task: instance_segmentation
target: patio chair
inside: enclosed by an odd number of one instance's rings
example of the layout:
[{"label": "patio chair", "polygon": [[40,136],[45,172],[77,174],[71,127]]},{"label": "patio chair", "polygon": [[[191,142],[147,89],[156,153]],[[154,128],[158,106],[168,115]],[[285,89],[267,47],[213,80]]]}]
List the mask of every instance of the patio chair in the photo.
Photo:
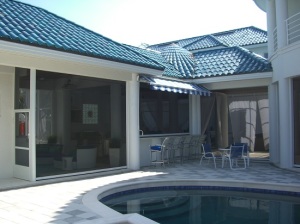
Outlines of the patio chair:
[{"label": "patio chair", "polygon": [[184,137],[182,136],[175,136],[177,137],[173,137],[172,147],[171,152],[171,161],[174,162],[177,160],[179,160],[182,164],[183,158],[183,153],[184,143],[183,145]]},{"label": "patio chair", "polygon": [[182,142],[182,155],[183,159],[189,159],[190,152],[191,148],[191,144],[192,136],[190,135],[186,135],[188,136],[183,136],[181,140]]},{"label": "patio chair", "polygon": [[[232,145],[230,148],[229,153],[222,156],[222,168],[224,167],[224,163],[227,159],[229,162],[231,170],[232,169],[242,169],[246,169],[247,166],[246,161],[246,157],[244,156],[243,155],[244,146],[236,146]],[[239,160],[243,160],[244,163],[244,167],[239,168],[238,163]],[[234,162],[235,164],[235,168],[234,167]]]},{"label": "patio chair", "polygon": [[212,158],[212,160],[213,160],[215,168],[216,168],[216,163],[215,158],[216,160],[216,155],[214,153],[213,151],[212,153],[211,144],[207,143],[203,143],[202,146],[203,153],[201,154],[203,154],[200,160],[200,166],[201,164],[203,159],[207,159],[208,160],[208,164]]},{"label": "patio chair", "polygon": [[204,135],[193,135],[191,138],[190,142],[189,159],[191,159],[196,158],[196,159],[200,158],[202,144],[204,143],[206,136]]},{"label": "patio chair", "polygon": [[233,146],[243,146],[243,155],[246,159],[247,161],[247,165],[249,168],[250,163],[250,159],[249,150],[248,143],[234,143]]},{"label": "patio chair", "polygon": [[152,165],[160,164],[164,166],[165,163],[169,163],[169,154],[168,150],[170,149],[171,137],[166,137],[163,141],[161,145],[150,145],[150,161]]}]

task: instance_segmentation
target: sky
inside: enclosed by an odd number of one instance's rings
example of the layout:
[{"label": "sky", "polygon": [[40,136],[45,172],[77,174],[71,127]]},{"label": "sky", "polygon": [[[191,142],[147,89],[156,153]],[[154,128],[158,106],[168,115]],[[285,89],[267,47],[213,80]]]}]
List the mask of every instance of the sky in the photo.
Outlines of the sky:
[{"label": "sky", "polygon": [[249,26],[253,26],[267,31],[266,18],[266,13],[257,7],[253,0],[19,0],[19,1],[43,8],[57,15],[118,42],[138,46],[142,44],[155,44],[192,37],[235,29]]}]

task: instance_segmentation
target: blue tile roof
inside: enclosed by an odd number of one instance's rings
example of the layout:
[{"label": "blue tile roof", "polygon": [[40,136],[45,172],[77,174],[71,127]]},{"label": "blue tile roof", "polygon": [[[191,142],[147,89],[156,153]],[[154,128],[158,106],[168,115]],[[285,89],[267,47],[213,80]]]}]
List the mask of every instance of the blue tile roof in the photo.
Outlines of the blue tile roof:
[{"label": "blue tile roof", "polygon": [[153,51],[154,50],[144,49],[140,48],[127,45],[127,46],[136,51],[148,57],[165,67],[165,68],[162,74],[163,76],[177,78],[184,78],[184,75],[179,72],[175,67],[164,58],[161,52]]},{"label": "blue tile roof", "polygon": [[215,34],[212,36],[214,36],[222,42],[228,46],[244,46],[256,44],[267,43],[267,32],[262,30],[255,27],[245,27],[247,28],[236,29],[238,30],[233,30]]},{"label": "blue tile roof", "polygon": [[198,67],[197,73],[194,78],[201,78],[221,76],[228,75],[233,75],[251,73],[267,72],[272,71],[271,63],[268,62],[268,60],[244,48],[240,47],[228,47],[228,48],[212,50],[194,53],[194,57]]},{"label": "blue tile roof", "polygon": [[228,47],[219,49],[200,51],[194,54],[174,44],[166,47],[161,48],[161,52],[136,48],[141,54],[145,54],[149,57],[166,67],[163,73],[163,76],[182,79],[195,79],[223,76],[234,75],[239,75],[253,73],[269,72],[272,71],[271,63],[265,58],[242,47]]},{"label": "blue tile roof", "polygon": [[186,46],[194,42],[203,38],[201,35],[200,37],[196,37],[188,38],[180,40],[167,42],[159,44],[153,45],[151,45],[147,48],[154,50],[159,51],[163,50],[161,49],[172,44],[175,44],[182,47]]},{"label": "blue tile roof", "polygon": [[192,53],[177,45],[173,44],[166,47],[164,47],[161,53],[164,58],[170,63],[182,74],[184,78],[189,78],[194,77],[197,71],[197,67],[193,57]]},{"label": "blue tile roof", "polygon": [[166,67],[163,73],[163,76],[182,79],[195,79],[213,77],[233,75],[239,75],[253,73],[269,72],[272,71],[271,63],[266,59],[242,47],[229,47],[218,49],[202,51],[193,54],[177,45],[170,45],[170,46],[163,48],[161,52],[132,47],[132,48],[149,57]]},{"label": "blue tile roof", "polygon": [[192,51],[204,49],[208,49],[212,47],[221,46],[219,47],[243,46],[259,44],[263,43],[267,43],[267,32],[252,26],[249,27],[241,28],[223,32],[216,33],[208,35],[199,36],[185,39],[172,41],[158,44],[149,46],[148,48],[156,50],[161,51],[161,49],[173,43],[174,43],[188,50]]},{"label": "blue tile roof", "polygon": [[77,54],[118,62],[162,70],[164,68],[158,63],[121,44],[78,25],[45,10],[37,7],[11,0],[0,0],[0,40],[10,41],[18,43],[25,44]]},{"label": "blue tile roof", "polygon": [[[181,73],[182,77],[187,79],[194,78],[201,78],[241,74],[265,72],[272,71],[271,63],[266,59],[242,47],[243,46],[258,44],[263,43],[267,43],[267,32],[252,26],[213,34],[173,41],[149,46],[148,49],[154,49],[161,52],[164,57]],[[172,53],[168,52],[165,52],[167,48],[172,49]],[[195,53],[191,56],[192,53],[186,53],[189,51]]]},{"label": "blue tile roof", "polygon": [[189,44],[184,46],[184,48],[190,51],[194,51],[195,50],[211,48],[216,47],[222,47],[227,46],[220,41],[218,39],[211,35],[207,35]]},{"label": "blue tile roof", "polygon": [[[163,76],[182,79],[189,79],[211,77],[223,75],[230,75],[271,71],[271,64],[265,59],[247,50],[240,47],[227,47],[233,45],[241,46],[267,42],[266,32],[253,27],[251,27],[186,39],[171,42],[150,46],[151,49],[159,50],[160,52],[138,48],[118,43],[112,40],[73,23],[40,8],[32,6],[12,0],[0,0],[0,40],[8,41],[77,54],[113,61],[151,68],[163,70]],[[193,55],[190,51],[194,51],[202,49]],[[217,47],[223,47],[215,50],[208,50]]]}]

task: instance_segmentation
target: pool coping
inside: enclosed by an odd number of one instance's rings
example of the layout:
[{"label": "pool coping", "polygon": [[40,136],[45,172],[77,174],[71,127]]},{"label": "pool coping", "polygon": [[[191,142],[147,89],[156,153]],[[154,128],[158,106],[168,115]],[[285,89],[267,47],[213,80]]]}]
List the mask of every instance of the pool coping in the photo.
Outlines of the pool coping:
[{"label": "pool coping", "polygon": [[188,180],[184,179],[174,179],[172,180],[160,180],[138,181],[119,184],[112,184],[102,187],[97,188],[87,193],[83,196],[82,201],[83,205],[91,210],[105,219],[105,223],[112,224],[116,224],[120,223],[125,224],[136,224],[140,223],[147,224],[158,224],[156,222],[136,213],[128,214],[124,215],[110,208],[104,204],[99,201],[101,199],[109,195],[117,193],[123,191],[132,190],[138,188],[150,188],[154,187],[175,186],[189,186],[208,187],[206,186],[214,187],[218,187],[243,189],[247,189],[248,192],[257,190],[264,190],[277,192],[281,193],[286,192],[292,192],[300,194],[300,190],[298,185],[274,183],[262,182],[255,182],[247,181],[249,182],[234,180],[204,179],[192,179]]}]

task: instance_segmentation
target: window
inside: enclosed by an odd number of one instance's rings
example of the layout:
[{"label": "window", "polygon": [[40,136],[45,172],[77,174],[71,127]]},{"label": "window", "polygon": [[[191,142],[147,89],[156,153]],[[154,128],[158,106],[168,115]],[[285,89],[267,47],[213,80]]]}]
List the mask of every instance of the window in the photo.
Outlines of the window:
[{"label": "window", "polygon": [[[126,166],[126,89],[125,82],[88,77],[42,71],[38,70],[36,77],[36,165],[37,177],[49,176],[69,173],[84,172],[123,166]],[[110,147],[110,143],[113,138],[118,144],[117,150],[111,152]],[[17,159],[22,162],[22,158],[27,154],[20,152]]]},{"label": "window", "polygon": [[160,91],[155,91],[150,89],[148,84],[142,83],[140,85],[140,127],[144,134],[161,134],[180,133],[184,133],[189,132],[189,99],[187,94],[182,94]]}]

